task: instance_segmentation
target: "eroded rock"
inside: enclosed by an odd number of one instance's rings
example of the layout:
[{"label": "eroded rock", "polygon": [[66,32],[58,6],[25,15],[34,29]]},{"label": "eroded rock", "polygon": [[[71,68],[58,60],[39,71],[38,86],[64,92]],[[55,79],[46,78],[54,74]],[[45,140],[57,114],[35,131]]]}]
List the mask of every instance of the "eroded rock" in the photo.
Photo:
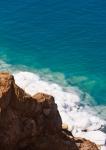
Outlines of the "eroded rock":
[{"label": "eroded rock", "polygon": [[62,129],[62,121],[53,97],[49,95],[41,93],[36,94],[32,97],[24,92],[24,91],[15,84],[14,77],[11,75],[7,73],[0,73],[0,150],[54,150],[98,150],[97,146],[91,142],[86,140],[80,139],[80,142],[76,139],[73,137],[71,132],[69,133]]}]

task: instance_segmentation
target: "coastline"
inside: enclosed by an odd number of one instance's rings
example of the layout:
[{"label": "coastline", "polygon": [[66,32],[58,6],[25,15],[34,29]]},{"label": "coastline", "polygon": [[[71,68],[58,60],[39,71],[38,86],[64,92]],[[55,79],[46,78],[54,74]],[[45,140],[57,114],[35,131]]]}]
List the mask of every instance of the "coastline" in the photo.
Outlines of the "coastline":
[{"label": "coastline", "polygon": [[21,88],[15,84],[14,76],[9,73],[0,72],[0,77],[0,111],[0,149],[11,150],[20,150],[24,149],[33,150],[37,149],[40,150],[59,150],[57,149],[66,150],[99,150],[98,146],[94,143],[89,140],[80,137],[76,138],[66,127],[62,122],[62,121],[57,105],[53,96],[43,93],[38,93],[32,96],[28,94]]},{"label": "coastline", "polygon": [[90,140],[96,144],[100,147],[100,150],[105,150],[106,148],[106,135],[105,133],[101,131],[106,125],[106,121],[99,118],[91,108],[90,110],[90,107],[86,105],[81,105],[80,96],[79,92],[78,94],[74,89],[67,90],[69,91],[64,91],[64,89],[62,87],[55,83],[52,83],[45,81],[35,74],[30,72],[17,72],[13,74],[15,79],[16,84],[24,90],[26,90],[24,91],[32,96],[37,93],[40,92],[42,92],[54,96],[56,102],[58,107],[59,112],[62,118],[62,122],[67,125],[68,130],[72,132],[72,134],[76,137],[81,137]]},{"label": "coastline", "polygon": [[[54,96],[56,102],[58,107],[59,112],[62,118],[63,123],[67,126],[68,130],[72,132],[72,134],[76,137],[81,137],[90,140],[96,144],[99,145],[100,149],[101,150],[105,150],[106,148],[106,133],[105,129],[106,125],[106,120],[101,119],[98,114],[99,113],[94,110],[97,110],[90,107],[90,106],[85,103],[82,102],[82,94],[80,90],[76,88],[72,87],[69,87],[68,89],[54,81],[50,80],[50,81],[45,79],[45,75],[44,73],[44,77],[40,76],[39,73],[34,72],[31,70],[28,71],[28,68],[21,67],[17,67],[17,71],[16,72],[16,68],[11,65],[6,63],[3,61],[1,61],[0,64],[1,64],[0,69],[2,71],[6,71],[7,69],[9,73],[10,71],[14,76],[16,84],[20,87],[25,90],[25,92],[31,95],[32,96],[37,93],[40,92],[42,92]],[[89,101],[91,97],[88,95],[87,94],[88,101]],[[63,79],[63,83],[64,82],[64,78],[62,76],[61,83]],[[106,108],[103,108],[103,113],[105,109]],[[100,112],[102,109],[101,107],[101,109]]]}]

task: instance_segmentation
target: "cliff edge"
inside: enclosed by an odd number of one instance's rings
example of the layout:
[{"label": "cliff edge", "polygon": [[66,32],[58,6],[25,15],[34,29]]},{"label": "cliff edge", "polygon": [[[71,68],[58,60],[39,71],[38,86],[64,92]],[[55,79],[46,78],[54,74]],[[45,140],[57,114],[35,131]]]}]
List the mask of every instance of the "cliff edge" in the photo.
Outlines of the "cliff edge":
[{"label": "cliff edge", "polygon": [[24,92],[24,91],[15,84],[14,77],[8,73],[0,73],[0,150],[98,150],[97,146],[93,143],[85,139],[77,138],[73,137],[72,133],[67,130],[68,129],[62,128],[62,121],[55,102],[53,97],[49,95],[43,93],[39,93],[35,95],[32,97]]}]

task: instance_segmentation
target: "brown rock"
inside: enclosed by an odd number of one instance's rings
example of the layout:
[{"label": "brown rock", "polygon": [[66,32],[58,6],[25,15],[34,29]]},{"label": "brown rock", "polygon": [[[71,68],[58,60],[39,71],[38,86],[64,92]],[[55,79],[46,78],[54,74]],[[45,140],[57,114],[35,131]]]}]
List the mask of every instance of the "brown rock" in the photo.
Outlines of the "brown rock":
[{"label": "brown rock", "polygon": [[63,123],[62,125],[62,129],[67,130],[68,130],[68,125]]},{"label": "brown rock", "polygon": [[98,150],[97,146],[93,143],[88,140],[83,139],[79,138],[80,139],[76,138],[75,141],[79,149],[80,150]]},{"label": "brown rock", "polygon": [[1,73],[0,76],[0,106],[1,110],[5,109],[9,104],[12,91],[12,84],[14,81],[13,75],[12,77],[10,74],[6,73]]},{"label": "brown rock", "polygon": [[75,139],[72,137],[70,138],[69,132],[66,132],[66,127],[64,131],[63,132],[62,126],[62,122],[56,105],[53,97],[49,95],[41,93],[36,94],[32,97],[24,92],[23,90],[16,85],[13,76],[8,73],[0,73],[0,150],[54,150],[97,150],[97,148],[95,144],[94,144],[89,141],[82,139]]}]

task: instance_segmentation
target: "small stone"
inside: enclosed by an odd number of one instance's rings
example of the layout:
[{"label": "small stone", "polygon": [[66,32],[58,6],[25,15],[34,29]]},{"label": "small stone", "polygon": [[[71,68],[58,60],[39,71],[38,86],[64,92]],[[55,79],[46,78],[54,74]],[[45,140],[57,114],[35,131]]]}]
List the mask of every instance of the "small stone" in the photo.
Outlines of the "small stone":
[{"label": "small stone", "polygon": [[64,123],[62,125],[62,129],[68,130],[68,125]]},{"label": "small stone", "polygon": [[74,127],[71,125],[69,125],[68,128],[69,131],[72,131]]},{"label": "small stone", "polygon": [[76,143],[76,144],[79,148],[81,144],[80,143]]}]

